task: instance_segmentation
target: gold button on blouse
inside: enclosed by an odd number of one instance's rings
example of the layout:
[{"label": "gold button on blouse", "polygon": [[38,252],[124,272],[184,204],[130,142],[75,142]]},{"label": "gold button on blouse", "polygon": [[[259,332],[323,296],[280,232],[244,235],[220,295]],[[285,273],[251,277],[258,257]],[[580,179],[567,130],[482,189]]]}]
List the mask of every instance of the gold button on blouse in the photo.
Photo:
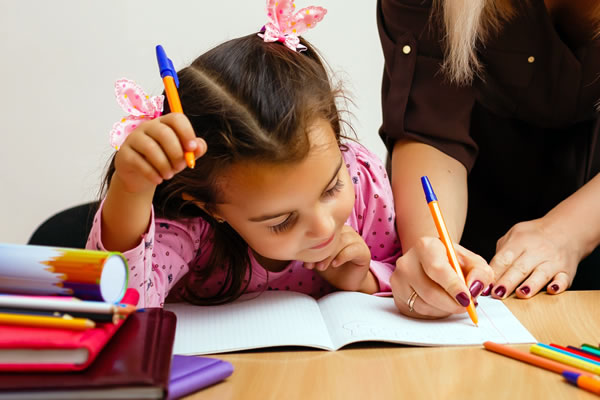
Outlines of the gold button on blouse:
[{"label": "gold button on blouse", "polygon": [[406,46],[403,46],[402,50],[404,54],[408,55],[411,51],[411,47],[408,45],[404,45]]},{"label": "gold button on blouse", "polygon": [[534,63],[535,59],[535,57],[533,56],[529,56],[527,60],[529,64],[530,63]]}]

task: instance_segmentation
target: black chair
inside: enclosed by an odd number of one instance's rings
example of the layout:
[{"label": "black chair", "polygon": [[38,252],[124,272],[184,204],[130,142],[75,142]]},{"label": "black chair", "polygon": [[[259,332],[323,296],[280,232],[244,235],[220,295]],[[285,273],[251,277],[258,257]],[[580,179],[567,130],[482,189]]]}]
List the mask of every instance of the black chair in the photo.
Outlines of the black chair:
[{"label": "black chair", "polygon": [[92,226],[94,216],[99,204],[98,202],[91,202],[67,209],[57,213],[46,220],[38,227],[29,239],[28,244],[59,247],[78,248],[85,248],[86,243],[89,232]]}]

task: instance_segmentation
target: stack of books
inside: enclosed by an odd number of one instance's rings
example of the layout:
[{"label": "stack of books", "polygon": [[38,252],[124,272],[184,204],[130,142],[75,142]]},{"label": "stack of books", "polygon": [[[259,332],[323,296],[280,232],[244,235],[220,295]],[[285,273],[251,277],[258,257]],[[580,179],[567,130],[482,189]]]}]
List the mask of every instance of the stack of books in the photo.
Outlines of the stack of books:
[{"label": "stack of books", "polygon": [[0,244],[0,398],[21,399],[137,398],[144,399],[177,398],[224,379],[232,373],[232,365],[220,360],[196,357],[172,356],[176,322],[176,314],[159,308],[136,310],[139,297],[137,290],[127,288],[128,269],[125,259],[118,253],[72,249],[60,249],[48,247]]}]

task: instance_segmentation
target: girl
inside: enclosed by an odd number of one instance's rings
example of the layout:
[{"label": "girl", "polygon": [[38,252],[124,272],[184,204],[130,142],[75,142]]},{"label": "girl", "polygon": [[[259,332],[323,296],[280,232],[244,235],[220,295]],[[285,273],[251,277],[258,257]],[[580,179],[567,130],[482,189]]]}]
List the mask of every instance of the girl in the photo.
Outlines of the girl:
[{"label": "girl", "polygon": [[[185,114],[169,113],[141,123],[129,134],[112,160],[105,179],[106,195],[96,215],[87,247],[125,252],[130,266],[130,285],[141,293],[140,307],[163,306],[167,294],[197,304],[217,304],[232,301],[244,293],[268,290],[294,290],[317,297],[338,289],[371,293],[390,290],[389,279],[401,250],[394,226],[395,218],[390,186],[383,165],[374,155],[355,142],[343,140],[336,102],[340,90],[333,90],[322,62],[315,50],[303,38],[298,45],[267,42],[270,30],[268,26],[263,36],[251,35],[229,41],[207,52],[178,73],[180,97]],[[184,154],[191,150],[197,158],[195,169],[185,168]],[[299,53],[292,47],[307,48]]]}]

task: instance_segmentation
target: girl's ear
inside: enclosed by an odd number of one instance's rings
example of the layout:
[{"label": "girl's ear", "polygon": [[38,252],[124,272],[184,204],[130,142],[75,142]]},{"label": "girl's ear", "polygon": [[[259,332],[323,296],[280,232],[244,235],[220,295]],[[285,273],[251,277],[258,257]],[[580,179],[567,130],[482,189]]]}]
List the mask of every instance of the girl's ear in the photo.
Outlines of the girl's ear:
[{"label": "girl's ear", "polygon": [[225,221],[226,220],[219,215],[214,212],[209,210],[204,202],[198,201],[188,194],[184,192],[182,195],[182,199],[186,201],[190,201],[199,208],[203,210],[206,213],[214,218],[217,222],[221,223]]}]

